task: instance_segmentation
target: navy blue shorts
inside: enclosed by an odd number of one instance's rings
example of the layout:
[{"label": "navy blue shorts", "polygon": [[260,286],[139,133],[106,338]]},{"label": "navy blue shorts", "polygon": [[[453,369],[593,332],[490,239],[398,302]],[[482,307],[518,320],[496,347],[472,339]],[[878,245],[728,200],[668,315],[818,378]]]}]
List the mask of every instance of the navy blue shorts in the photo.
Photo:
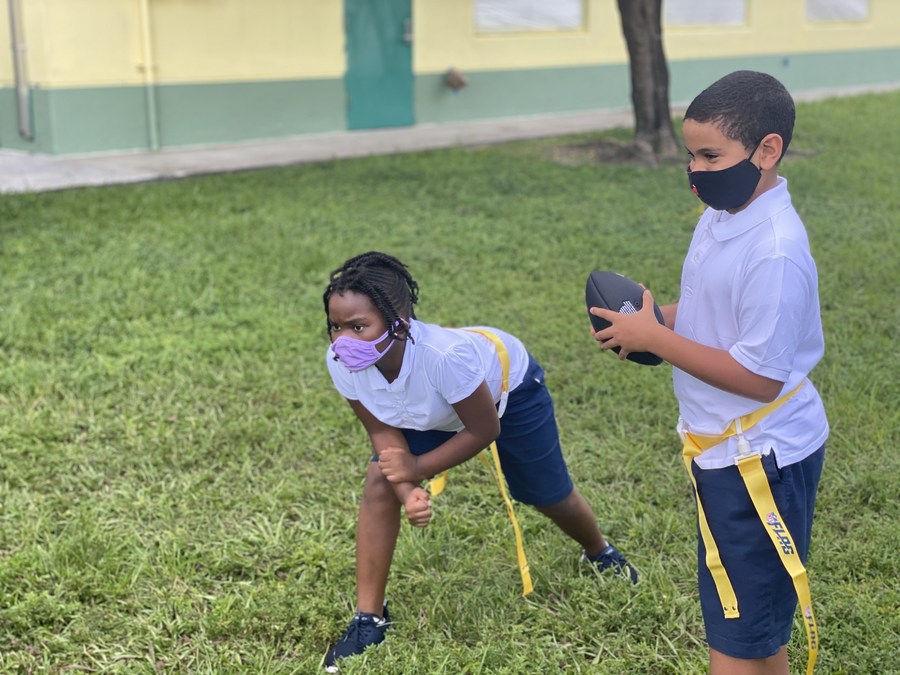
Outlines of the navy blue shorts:
[{"label": "navy blue shorts", "polygon": [[[529,366],[522,383],[509,393],[506,409],[501,419],[501,430],[496,442],[501,465],[512,497],[520,502],[535,506],[544,506],[554,504],[564,499],[572,492],[573,485],[562,455],[552,399],[545,385],[543,368],[529,355]],[[434,449],[453,436],[456,432],[438,431],[420,431],[403,429],[412,454],[420,455]]]},{"label": "navy blue shorts", "polygon": [[[757,659],[772,656],[789,642],[797,598],[793,583],[759,518],[737,466],[702,471],[693,463],[692,468],[709,526],[720,553],[723,565],[732,583],[738,602],[740,618],[725,619],[712,576],[705,563],[706,550],[698,531],[698,583],[702,611],[709,647],[734,658]],[[825,450],[824,446],[803,460],[779,469],[772,453],[761,458],[778,509],[804,563],[808,555],[817,489],[822,469]]]}]

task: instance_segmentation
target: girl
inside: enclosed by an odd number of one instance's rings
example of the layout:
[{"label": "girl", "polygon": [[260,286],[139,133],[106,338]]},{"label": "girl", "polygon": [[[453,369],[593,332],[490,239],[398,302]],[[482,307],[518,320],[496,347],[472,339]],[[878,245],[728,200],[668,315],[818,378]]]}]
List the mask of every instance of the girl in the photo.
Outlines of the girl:
[{"label": "girl", "polygon": [[[637,574],[621,553],[604,539],[590,505],[573,487],[561,451],[552,400],[545,386],[543,370],[517,338],[495,328],[451,329],[417,321],[414,310],[419,288],[404,264],[392,256],[372,251],[350,259],[333,272],[323,297],[331,343],[325,361],[336,388],[346,399],[368,433],[375,453],[369,466],[359,511],[356,541],[357,611],[346,632],[326,655],[325,666],[334,673],[338,659],[361,653],[366,647],[383,642],[389,622],[385,592],[389,569],[399,530],[401,505],[413,526],[426,527],[432,515],[428,494],[419,483],[471,458],[495,441],[511,497],[537,508],[583,548],[583,558],[601,570],[611,569],[637,583]],[[506,369],[500,362],[508,356]]]}]

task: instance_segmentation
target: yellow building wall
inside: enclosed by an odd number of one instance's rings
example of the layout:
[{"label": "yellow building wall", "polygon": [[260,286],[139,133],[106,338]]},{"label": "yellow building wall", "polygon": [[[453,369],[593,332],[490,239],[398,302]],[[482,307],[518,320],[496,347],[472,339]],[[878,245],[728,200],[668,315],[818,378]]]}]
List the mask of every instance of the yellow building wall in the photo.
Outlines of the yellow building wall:
[{"label": "yellow building wall", "polygon": [[[476,34],[473,0],[418,0],[415,4],[414,70],[417,74],[440,73],[452,65],[462,70],[476,71],[625,63],[628,59],[616,0],[585,0],[585,27],[580,31]],[[900,0],[869,0],[870,14],[868,20],[861,22],[807,22],[805,16],[806,0],[747,0],[747,22],[740,26],[664,26],[663,35],[668,60],[682,60],[789,53],[823,52],[900,46]]]},{"label": "yellow building wall", "polygon": [[810,22],[806,20],[806,0],[747,0],[748,15],[746,26],[664,26],[664,35],[668,60],[706,59],[717,56],[728,57],[744,55],[788,54],[900,47],[900,3],[896,0],[869,0],[869,18],[864,21],[844,21]]},{"label": "yellow building wall", "polygon": [[0,12],[0,87],[12,86],[14,82],[14,76],[11,50],[6,48],[9,44],[10,29],[7,10]]},{"label": "yellow building wall", "polygon": [[[144,35],[149,35],[150,54],[155,65],[153,75],[158,83],[223,82],[341,77],[344,72],[343,2],[336,0],[231,0],[199,1],[177,0],[19,0],[25,39],[29,82],[44,87],[87,87],[140,84],[145,81]],[[13,81],[9,48],[0,58],[0,83]],[[8,13],[3,10],[1,46],[9,43]]]},{"label": "yellow building wall", "polygon": [[[25,36],[28,81],[43,88],[136,85],[145,83],[145,35],[149,35],[150,56],[155,66],[149,76],[161,84],[341,78],[345,71],[343,0],[18,0]],[[480,34],[475,31],[473,0],[412,0],[414,33],[413,68],[417,75],[442,73],[451,65],[465,71],[515,70],[628,63],[616,0],[585,0],[585,22],[582,30],[553,32]],[[806,22],[804,0],[747,0],[747,23],[740,26],[665,26],[663,31],[667,57],[672,60],[900,47],[900,0],[870,0],[870,17],[862,22]],[[11,86],[13,75],[7,10],[0,12],[0,85]]]},{"label": "yellow building wall", "polygon": [[475,33],[474,0],[417,0],[414,9],[414,71],[419,74],[444,72],[450,65],[464,71],[479,71],[619,63],[627,61],[627,53],[621,31],[616,0],[585,0],[585,23],[581,31],[548,31],[525,33]]}]

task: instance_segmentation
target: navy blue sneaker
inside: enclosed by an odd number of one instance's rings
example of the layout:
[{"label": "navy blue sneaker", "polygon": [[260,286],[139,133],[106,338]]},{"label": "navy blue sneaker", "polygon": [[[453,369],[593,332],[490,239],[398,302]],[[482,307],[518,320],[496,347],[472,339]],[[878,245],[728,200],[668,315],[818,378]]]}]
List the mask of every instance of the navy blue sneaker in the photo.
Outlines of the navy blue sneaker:
[{"label": "navy blue sneaker", "polygon": [[357,612],[341,637],[327,652],[324,663],[326,672],[333,673],[339,672],[337,661],[347,657],[360,654],[368,647],[379,644],[384,641],[386,632],[391,624],[387,606],[385,601],[382,618],[370,613]]},{"label": "navy blue sneaker", "polygon": [[634,585],[638,583],[638,575],[637,571],[617,549],[613,545],[609,544],[604,550],[592,557],[583,552],[581,559],[583,563],[590,564],[599,572],[609,569],[613,569],[615,573],[628,577]]}]

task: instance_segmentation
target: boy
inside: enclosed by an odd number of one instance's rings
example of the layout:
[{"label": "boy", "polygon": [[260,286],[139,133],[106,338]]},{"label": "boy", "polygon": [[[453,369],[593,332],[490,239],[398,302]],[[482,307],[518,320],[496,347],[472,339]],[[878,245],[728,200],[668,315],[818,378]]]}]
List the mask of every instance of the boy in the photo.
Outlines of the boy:
[{"label": "boy", "polygon": [[655,321],[651,292],[645,290],[642,311],[630,316],[592,307],[591,312],[612,322],[610,328],[592,333],[603,349],[619,346],[622,360],[630,352],[651,351],[673,365],[673,380],[680,413],[678,429],[685,442],[684,459],[695,487],[698,509],[698,583],[713,675],[755,673],[789,674],[786,648],[799,595],[808,639],[810,673],[817,653],[818,639],[805,570],[815,499],[829,429],[822,401],[807,376],[824,353],[815,266],[803,224],[791,204],[786,180],[778,175],[778,165],[791,140],[795,114],[792,98],[778,80],[760,72],[740,71],[723,77],[697,96],[684,114],[683,137],[691,159],[687,171],[691,188],[708,207],[698,222],[683,267],[679,302],[661,307],[666,326]]}]

